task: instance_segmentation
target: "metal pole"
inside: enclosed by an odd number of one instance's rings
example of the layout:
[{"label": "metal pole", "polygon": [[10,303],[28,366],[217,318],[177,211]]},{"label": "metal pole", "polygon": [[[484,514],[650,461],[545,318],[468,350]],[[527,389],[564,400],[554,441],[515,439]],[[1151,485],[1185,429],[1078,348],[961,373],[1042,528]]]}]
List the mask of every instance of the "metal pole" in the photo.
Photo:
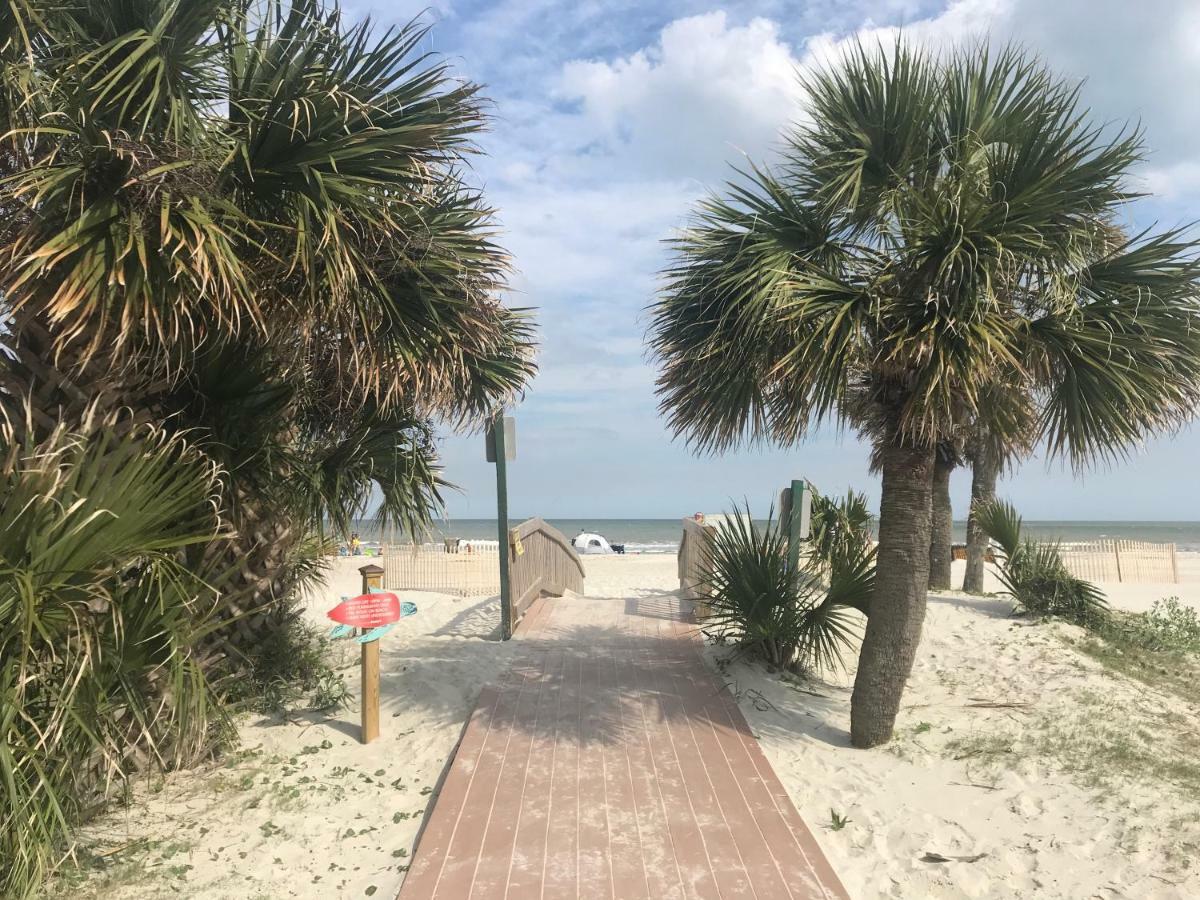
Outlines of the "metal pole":
[{"label": "metal pole", "polygon": [[501,632],[502,640],[508,640],[511,636],[511,593],[509,579],[508,511],[506,473],[506,453],[503,416],[502,411],[494,417],[492,430],[494,443],[497,484],[497,507],[499,550],[501,618]]}]

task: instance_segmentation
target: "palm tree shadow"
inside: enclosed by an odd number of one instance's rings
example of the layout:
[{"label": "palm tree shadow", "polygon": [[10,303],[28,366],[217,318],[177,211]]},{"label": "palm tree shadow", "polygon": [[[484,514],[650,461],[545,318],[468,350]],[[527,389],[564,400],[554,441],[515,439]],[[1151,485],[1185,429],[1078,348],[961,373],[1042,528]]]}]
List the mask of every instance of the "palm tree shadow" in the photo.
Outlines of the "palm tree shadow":
[{"label": "palm tree shadow", "polygon": [[950,593],[930,593],[927,601],[931,604],[943,605],[970,612],[989,618],[998,619],[1009,619],[1014,617],[1012,601],[1006,597],[989,597],[974,595]]},{"label": "palm tree shadow", "polygon": [[679,617],[677,610],[678,602],[670,591],[645,591],[643,592],[633,592],[635,596],[627,596],[624,600],[624,609],[627,616],[670,621],[677,621]]},{"label": "palm tree shadow", "polygon": [[500,596],[496,594],[483,598],[466,598],[469,602],[445,624],[431,633],[435,637],[475,638],[490,641],[500,641]]}]

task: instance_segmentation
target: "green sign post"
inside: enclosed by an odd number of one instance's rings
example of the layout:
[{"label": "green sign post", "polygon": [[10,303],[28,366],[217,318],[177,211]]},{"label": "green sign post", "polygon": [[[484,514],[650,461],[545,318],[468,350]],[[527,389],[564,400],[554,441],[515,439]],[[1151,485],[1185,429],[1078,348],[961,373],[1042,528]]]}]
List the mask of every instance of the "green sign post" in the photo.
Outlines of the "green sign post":
[{"label": "green sign post", "polygon": [[790,486],[781,491],[780,506],[780,525],[786,529],[788,537],[788,566],[793,571],[799,567],[799,555],[801,543],[809,537],[811,518],[811,490],[806,480],[793,480]]},{"label": "green sign post", "polygon": [[486,442],[486,459],[496,464],[497,490],[497,506],[500,578],[501,622],[501,640],[509,640],[512,634],[510,585],[509,580],[509,553],[507,479],[506,462],[515,458],[515,420],[498,412],[487,429]]}]

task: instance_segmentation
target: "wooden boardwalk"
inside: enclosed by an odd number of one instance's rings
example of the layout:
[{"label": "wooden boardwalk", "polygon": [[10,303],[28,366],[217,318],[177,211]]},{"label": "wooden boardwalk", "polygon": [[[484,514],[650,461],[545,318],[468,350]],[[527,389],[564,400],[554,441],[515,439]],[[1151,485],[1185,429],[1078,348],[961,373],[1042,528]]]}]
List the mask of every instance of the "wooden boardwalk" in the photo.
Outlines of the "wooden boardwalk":
[{"label": "wooden boardwalk", "polygon": [[700,659],[687,605],[668,593],[625,599],[567,597],[537,601],[515,636],[528,648],[500,685],[482,692],[420,841],[400,897],[404,900],[522,898],[598,898],[664,900],[703,898],[846,898],[846,892],[767,761],[738,708]]}]

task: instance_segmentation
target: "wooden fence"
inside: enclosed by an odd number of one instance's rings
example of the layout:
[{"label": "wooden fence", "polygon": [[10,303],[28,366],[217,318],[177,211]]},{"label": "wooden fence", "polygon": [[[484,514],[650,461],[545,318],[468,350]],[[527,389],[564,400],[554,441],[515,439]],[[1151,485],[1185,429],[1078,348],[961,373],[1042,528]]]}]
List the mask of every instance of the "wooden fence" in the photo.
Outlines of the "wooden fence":
[{"label": "wooden fence", "polygon": [[465,596],[493,595],[500,592],[498,545],[494,541],[491,546],[445,544],[446,542],[383,546],[384,586],[390,590],[417,590]]},{"label": "wooden fence", "polygon": [[1120,540],[1100,540],[1096,541],[1060,543],[1058,549],[1069,571],[1078,577],[1095,582],[1157,583],[1179,583],[1179,578],[1175,544]]},{"label": "wooden fence", "polygon": [[708,611],[703,601],[708,595],[709,574],[707,569],[711,556],[711,544],[716,531],[715,526],[703,524],[691,518],[682,519],[682,535],[677,557],[680,596],[684,599],[697,601],[697,615],[706,615]]},{"label": "wooden fence", "polygon": [[509,575],[511,606],[511,621],[513,628],[532,603],[541,596],[561,596],[568,591],[583,592],[584,566],[578,554],[568,539],[559,531],[540,518],[533,518],[510,530],[509,553]]}]

